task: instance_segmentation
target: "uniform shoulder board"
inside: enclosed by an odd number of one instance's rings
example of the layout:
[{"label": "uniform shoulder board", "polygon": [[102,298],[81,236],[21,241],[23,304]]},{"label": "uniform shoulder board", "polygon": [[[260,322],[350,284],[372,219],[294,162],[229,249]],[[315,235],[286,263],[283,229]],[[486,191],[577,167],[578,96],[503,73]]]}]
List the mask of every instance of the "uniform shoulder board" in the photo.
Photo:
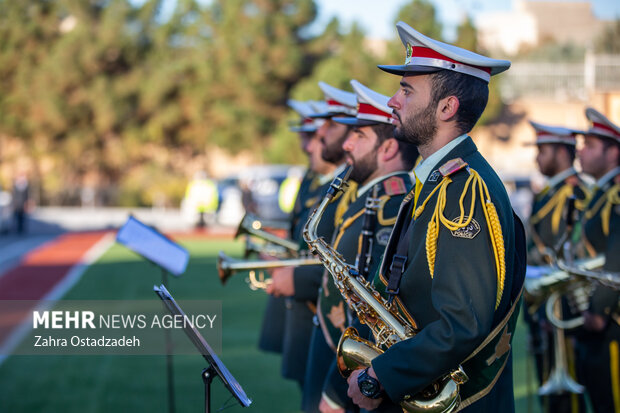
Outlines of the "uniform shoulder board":
[{"label": "uniform shoulder board", "polygon": [[393,176],[383,182],[384,189],[386,194],[390,196],[400,195],[406,193],[407,189],[403,177]]},{"label": "uniform shoulder board", "polygon": [[460,158],[456,158],[446,162],[446,163],[439,168],[439,171],[443,177],[449,176],[462,169],[468,166],[468,164]]}]

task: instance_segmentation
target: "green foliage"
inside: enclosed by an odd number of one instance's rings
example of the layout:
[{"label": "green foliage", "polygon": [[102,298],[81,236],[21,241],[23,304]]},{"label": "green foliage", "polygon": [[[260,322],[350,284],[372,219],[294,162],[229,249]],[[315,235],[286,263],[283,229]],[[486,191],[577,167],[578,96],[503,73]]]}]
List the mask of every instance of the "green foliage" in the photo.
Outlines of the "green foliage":
[{"label": "green foliage", "polygon": [[[288,131],[287,122],[292,113],[286,108],[286,99],[323,99],[316,82],[321,80],[348,91],[351,78],[389,96],[398,88],[398,77],[384,74],[375,65],[403,63],[404,49],[397,36],[387,45],[385,56],[376,56],[364,42],[365,31],[355,24],[344,33],[337,19],[332,20],[320,36],[304,36],[305,30],[315,19],[317,14],[315,0],[176,0],[172,12],[162,15],[163,0],[117,0],[95,1],[65,0],[0,1],[0,134],[23,140],[35,165],[44,200],[62,204],[79,202],[81,188],[88,187],[107,195],[108,204],[149,205],[156,201],[175,206],[181,196],[176,186],[194,172],[188,169],[195,159],[208,159],[209,149],[218,146],[231,153],[251,149],[258,160],[282,163],[306,163],[295,134]],[[402,8],[397,16],[428,36],[440,39],[442,27],[430,0],[413,0]],[[459,40],[465,48],[475,47],[475,30],[468,19],[459,31]]]},{"label": "green foliage", "polygon": [[470,17],[468,15],[465,20],[458,26],[457,31],[457,38],[453,45],[472,51],[476,51],[479,49],[477,39],[477,31]]},{"label": "green foliage", "polygon": [[442,26],[438,19],[436,10],[433,4],[428,0],[414,0],[411,2],[406,4],[399,10],[395,22],[402,21],[414,28],[419,32],[427,36],[437,40],[442,40]]}]

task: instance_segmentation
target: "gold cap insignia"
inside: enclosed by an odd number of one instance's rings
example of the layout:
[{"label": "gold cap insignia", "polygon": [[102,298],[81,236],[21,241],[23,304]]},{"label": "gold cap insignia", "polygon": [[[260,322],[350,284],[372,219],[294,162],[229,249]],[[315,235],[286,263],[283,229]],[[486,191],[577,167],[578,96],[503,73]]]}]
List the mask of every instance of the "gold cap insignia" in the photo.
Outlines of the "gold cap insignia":
[{"label": "gold cap insignia", "polygon": [[413,54],[413,46],[412,48],[411,44],[407,43],[406,48],[406,56],[405,65],[409,65],[411,61]]}]

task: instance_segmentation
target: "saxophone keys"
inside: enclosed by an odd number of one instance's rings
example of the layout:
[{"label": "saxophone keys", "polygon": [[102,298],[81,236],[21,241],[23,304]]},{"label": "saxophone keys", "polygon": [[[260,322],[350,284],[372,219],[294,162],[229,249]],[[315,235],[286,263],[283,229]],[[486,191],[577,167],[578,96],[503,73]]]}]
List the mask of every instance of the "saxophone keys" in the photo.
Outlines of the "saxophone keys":
[{"label": "saxophone keys", "polygon": [[463,369],[462,366],[459,365],[458,369],[451,372],[450,375],[451,379],[457,383],[457,384],[461,385],[468,381],[469,378]]}]

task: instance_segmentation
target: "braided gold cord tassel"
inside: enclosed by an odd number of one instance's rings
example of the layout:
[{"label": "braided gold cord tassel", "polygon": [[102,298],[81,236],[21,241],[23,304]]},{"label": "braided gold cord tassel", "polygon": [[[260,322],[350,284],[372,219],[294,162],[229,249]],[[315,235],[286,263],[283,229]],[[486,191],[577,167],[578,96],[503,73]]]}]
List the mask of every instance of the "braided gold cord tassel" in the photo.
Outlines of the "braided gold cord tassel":
[{"label": "braided gold cord tassel", "polygon": [[569,185],[564,185],[558,192],[558,198],[552,216],[552,234],[557,234],[558,233],[563,210],[566,203],[567,198],[573,194],[573,188]]},{"label": "braided gold cord tassel", "polygon": [[[470,176],[467,180],[459,200],[460,215],[456,222],[447,219],[443,214],[447,200],[447,187],[452,181],[449,177],[445,177],[442,181],[414,212],[415,220],[421,215],[427,203],[434,193],[438,191],[436,206],[428,225],[425,246],[427,261],[431,278],[435,277],[434,273],[440,222],[450,231],[455,231],[469,225],[473,219],[476,200],[479,192],[481,200],[487,200],[481,204],[488,226],[489,236],[492,245],[497,273],[497,288],[495,310],[499,306],[503,294],[506,270],[505,265],[505,248],[501,226],[496,208],[490,200],[488,188],[478,173],[470,168]],[[471,201],[468,216],[465,212],[464,200],[469,191],[471,191]]]},{"label": "braided gold cord tassel", "polygon": [[501,301],[505,280],[505,247],[501,227],[496,209],[493,203],[489,199],[485,206],[487,210],[491,233],[492,243],[494,248],[496,263],[496,267],[498,271],[497,286],[497,291],[495,309],[497,309]]},{"label": "braided gold cord tassel", "polygon": [[434,276],[434,270],[436,254],[437,246],[438,230],[438,226],[435,220],[432,218],[428,226],[426,240],[426,252],[428,265],[431,278],[435,277]]},{"label": "braided gold cord tassel", "polygon": [[616,184],[610,190],[605,197],[606,202],[601,211],[601,219],[602,229],[605,236],[608,236],[610,231],[609,224],[610,226],[611,213],[612,209],[615,204],[620,204],[620,184]]}]

